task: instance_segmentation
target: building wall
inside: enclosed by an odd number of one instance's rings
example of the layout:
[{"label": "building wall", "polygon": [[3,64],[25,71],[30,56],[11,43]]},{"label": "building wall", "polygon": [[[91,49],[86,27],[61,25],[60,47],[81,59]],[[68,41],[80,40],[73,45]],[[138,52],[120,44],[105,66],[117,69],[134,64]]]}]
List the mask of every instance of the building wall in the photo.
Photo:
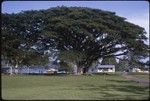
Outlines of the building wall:
[{"label": "building wall", "polygon": [[107,70],[103,69],[98,69],[97,73],[98,72],[115,72],[115,69],[113,68],[111,69],[105,69]]},{"label": "building wall", "polygon": [[103,68],[99,69],[101,68],[96,68],[92,67],[94,68],[89,68],[89,71],[87,72],[91,73],[95,73],[108,72],[115,72],[115,67],[111,68],[113,69],[108,68],[110,69]]},{"label": "building wall", "polygon": [[147,70],[142,70],[138,68],[133,68],[131,72],[138,72],[149,73],[149,71]]}]

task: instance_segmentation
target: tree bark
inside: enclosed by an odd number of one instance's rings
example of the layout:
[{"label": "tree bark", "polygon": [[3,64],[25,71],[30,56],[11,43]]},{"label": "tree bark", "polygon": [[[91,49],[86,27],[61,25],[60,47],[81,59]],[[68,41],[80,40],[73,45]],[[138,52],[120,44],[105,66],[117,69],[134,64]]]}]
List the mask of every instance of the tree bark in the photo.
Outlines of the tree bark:
[{"label": "tree bark", "polygon": [[80,75],[83,74],[83,69],[80,67],[79,67],[77,72],[79,76]]},{"label": "tree bark", "polygon": [[18,74],[18,62],[15,66],[15,74]]},{"label": "tree bark", "polygon": [[78,69],[76,64],[73,64],[73,71],[74,75],[77,75],[78,73]]},{"label": "tree bark", "polygon": [[83,70],[83,74],[89,73],[88,72],[89,67],[84,67]]}]

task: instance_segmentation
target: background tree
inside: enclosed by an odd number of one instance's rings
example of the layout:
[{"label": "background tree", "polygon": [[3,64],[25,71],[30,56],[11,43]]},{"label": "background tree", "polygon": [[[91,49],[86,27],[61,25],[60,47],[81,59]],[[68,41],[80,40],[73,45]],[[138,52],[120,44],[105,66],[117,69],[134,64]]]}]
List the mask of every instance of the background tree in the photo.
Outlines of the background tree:
[{"label": "background tree", "polygon": [[68,65],[70,64],[64,61],[60,61],[59,64],[61,69],[65,70],[70,73],[74,72],[73,71],[71,65]]},{"label": "background tree", "polygon": [[129,65],[128,61],[129,62],[126,56],[125,56],[121,59],[119,59],[119,63],[116,64],[116,71],[121,71],[121,72],[127,69],[128,69],[128,63]]},{"label": "background tree", "polygon": [[[37,65],[43,63],[47,62],[46,55],[42,55],[43,53],[44,52],[38,49],[40,48],[39,46],[41,42],[39,38],[39,40],[37,40],[39,31],[33,27],[37,26],[33,24],[34,22],[32,16],[30,16],[30,22],[27,18],[28,14],[27,16],[24,16],[24,14],[16,15],[18,14],[3,14],[2,17],[2,28],[1,26],[2,32],[2,41],[1,39],[2,46],[1,48],[2,56],[6,57],[10,64],[15,68],[16,67],[17,69],[19,65],[28,65],[26,66],[32,65],[36,63]],[[35,48],[35,47],[39,47],[37,48]],[[44,60],[44,61],[42,60],[43,58]],[[34,47],[33,49],[33,45]]]}]

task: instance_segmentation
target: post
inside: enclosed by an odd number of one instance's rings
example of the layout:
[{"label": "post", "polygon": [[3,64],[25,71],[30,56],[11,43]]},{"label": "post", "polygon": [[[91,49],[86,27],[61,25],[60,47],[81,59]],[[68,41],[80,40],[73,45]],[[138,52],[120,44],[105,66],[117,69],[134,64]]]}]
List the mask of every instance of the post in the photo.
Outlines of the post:
[{"label": "post", "polygon": [[13,73],[12,66],[10,66],[10,75],[14,74]]}]

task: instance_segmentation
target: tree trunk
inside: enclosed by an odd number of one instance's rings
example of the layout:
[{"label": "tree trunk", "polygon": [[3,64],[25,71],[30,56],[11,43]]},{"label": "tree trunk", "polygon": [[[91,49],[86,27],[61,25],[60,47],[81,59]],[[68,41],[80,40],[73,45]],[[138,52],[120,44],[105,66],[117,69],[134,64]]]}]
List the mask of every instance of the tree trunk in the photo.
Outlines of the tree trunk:
[{"label": "tree trunk", "polygon": [[80,75],[83,74],[83,69],[80,67],[79,67],[77,72],[79,76]]},{"label": "tree trunk", "polygon": [[83,70],[83,74],[89,73],[88,72],[89,67],[84,67]]},{"label": "tree trunk", "polygon": [[13,69],[11,65],[10,67],[10,75],[14,74],[13,73]]},{"label": "tree trunk", "polygon": [[18,74],[18,64],[16,64],[15,67],[15,74]]},{"label": "tree trunk", "polygon": [[78,74],[78,69],[76,64],[73,64],[73,74],[76,75]]}]

